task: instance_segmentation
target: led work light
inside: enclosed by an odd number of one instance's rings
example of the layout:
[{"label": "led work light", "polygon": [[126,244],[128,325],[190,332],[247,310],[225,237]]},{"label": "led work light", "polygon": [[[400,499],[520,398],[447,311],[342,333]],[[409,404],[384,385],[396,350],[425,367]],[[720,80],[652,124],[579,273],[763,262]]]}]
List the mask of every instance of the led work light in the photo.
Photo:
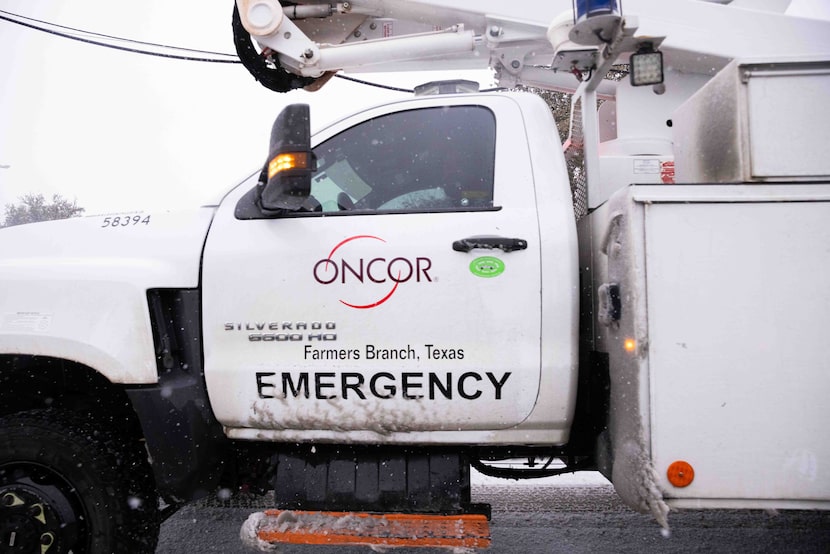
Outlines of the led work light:
[{"label": "led work light", "polygon": [[640,47],[640,49],[630,57],[630,76],[632,86],[656,85],[662,83],[664,79],[663,68],[662,52],[654,50],[650,43]]}]

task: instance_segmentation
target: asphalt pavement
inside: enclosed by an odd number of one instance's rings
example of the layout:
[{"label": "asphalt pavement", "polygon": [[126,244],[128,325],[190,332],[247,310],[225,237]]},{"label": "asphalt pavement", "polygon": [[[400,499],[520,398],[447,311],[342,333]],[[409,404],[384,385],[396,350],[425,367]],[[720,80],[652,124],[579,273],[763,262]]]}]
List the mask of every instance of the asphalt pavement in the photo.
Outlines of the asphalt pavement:
[{"label": "asphalt pavement", "polygon": [[[667,537],[650,516],[633,512],[620,501],[611,485],[596,473],[517,483],[479,477],[473,481],[473,501],[490,503],[493,510],[491,525],[492,546],[483,552],[491,554],[610,553],[660,552],[673,553],[705,552],[710,553],[830,553],[830,512],[803,511],[725,510],[693,510],[673,511],[669,517],[671,529]],[[239,537],[240,528],[251,513],[269,508],[268,498],[235,497],[226,500],[210,499],[183,508],[162,525],[158,554],[213,552],[248,554],[256,551],[244,546]],[[372,552],[369,547],[282,545],[274,551],[286,554],[367,554]],[[388,549],[393,554],[447,554],[448,550],[417,548]]]}]

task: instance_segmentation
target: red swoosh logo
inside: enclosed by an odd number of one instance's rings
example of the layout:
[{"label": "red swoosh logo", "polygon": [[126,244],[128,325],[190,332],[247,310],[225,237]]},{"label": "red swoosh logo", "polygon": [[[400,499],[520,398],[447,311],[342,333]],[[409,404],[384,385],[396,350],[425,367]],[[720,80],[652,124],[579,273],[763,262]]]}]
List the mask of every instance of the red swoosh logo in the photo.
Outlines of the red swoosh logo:
[{"label": "red swoosh logo", "polygon": [[[394,293],[400,283],[396,281],[394,286],[388,294],[379,300],[370,304],[360,305],[352,304],[341,299],[339,301],[346,306],[358,309],[366,309],[375,307],[380,305],[387,301]],[[378,240],[385,243],[386,241],[379,237],[371,235],[357,235],[345,239],[336,245],[329,254],[327,258],[332,264],[331,258],[340,247],[354,240],[361,239],[371,239]],[[400,278],[401,273],[399,270],[398,279]]]}]

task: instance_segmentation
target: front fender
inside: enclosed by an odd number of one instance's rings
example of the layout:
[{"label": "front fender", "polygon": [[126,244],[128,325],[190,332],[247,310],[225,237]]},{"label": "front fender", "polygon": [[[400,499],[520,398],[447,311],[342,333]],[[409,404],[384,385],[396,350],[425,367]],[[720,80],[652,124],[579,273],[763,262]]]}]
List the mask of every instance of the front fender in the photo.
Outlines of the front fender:
[{"label": "front fender", "polygon": [[130,284],[107,282],[92,283],[75,280],[49,280],[36,283],[16,281],[3,283],[4,292],[12,296],[2,303],[2,319],[0,323],[0,352],[7,354],[20,354],[50,357],[74,361],[95,369],[113,383],[155,383],[157,379],[154,348],[150,326],[145,292]]},{"label": "front fender", "polygon": [[154,344],[147,302],[147,290],[161,288],[198,288],[202,248],[214,211],[204,208],[180,213],[143,214],[112,216],[96,216],[19,226],[0,230],[0,353],[47,356],[74,361],[93,368],[115,383],[148,384],[158,381]]}]

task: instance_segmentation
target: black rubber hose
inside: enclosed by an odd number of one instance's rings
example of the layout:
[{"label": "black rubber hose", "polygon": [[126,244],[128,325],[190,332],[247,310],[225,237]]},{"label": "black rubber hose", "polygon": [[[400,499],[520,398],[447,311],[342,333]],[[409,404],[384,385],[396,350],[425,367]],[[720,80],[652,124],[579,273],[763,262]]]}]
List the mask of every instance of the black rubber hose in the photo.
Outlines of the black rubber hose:
[{"label": "black rubber hose", "polygon": [[234,5],[232,23],[234,43],[238,56],[245,67],[258,82],[270,90],[278,92],[288,92],[295,89],[306,87],[314,82],[316,78],[297,76],[283,69],[275,57],[274,62],[277,66],[272,69],[256,49],[250,35],[242,24],[238,9],[235,2]]}]

